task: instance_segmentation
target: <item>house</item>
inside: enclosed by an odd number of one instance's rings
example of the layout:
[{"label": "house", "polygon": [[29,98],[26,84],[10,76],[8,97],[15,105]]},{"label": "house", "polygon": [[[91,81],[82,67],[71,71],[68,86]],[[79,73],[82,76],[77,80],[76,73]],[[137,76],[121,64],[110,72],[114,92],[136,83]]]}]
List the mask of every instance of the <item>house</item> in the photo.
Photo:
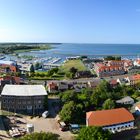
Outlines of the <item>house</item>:
[{"label": "house", "polygon": [[59,92],[60,91],[64,91],[68,89],[69,88],[68,83],[64,82],[58,82],[57,84]]},{"label": "house", "polygon": [[130,84],[127,78],[125,78],[121,77],[123,78],[118,78],[117,80],[117,84],[118,83],[121,85],[130,85]]},{"label": "house", "polygon": [[1,77],[0,80],[0,91],[2,91],[3,87],[7,84],[20,84],[21,82],[21,78],[20,77],[12,76],[3,76],[5,77]]},{"label": "house", "polygon": [[44,86],[40,85],[5,85],[2,91],[1,96],[1,109],[4,110],[10,111],[16,113],[16,112],[32,114],[37,114],[43,111],[44,109],[44,100],[46,97],[47,93]]},{"label": "house", "polygon": [[122,104],[129,105],[133,105],[134,103],[134,99],[129,96],[127,96],[121,99],[116,101],[117,104]]},{"label": "house", "polygon": [[100,83],[100,81],[88,81],[87,85],[88,85],[89,88],[96,88]]},{"label": "house", "polygon": [[116,108],[118,109],[103,110],[95,111],[91,111],[86,113],[86,126],[98,126],[103,127],[104,130],[106,130],[106,129],[112,132],[112,133],[119,132],[123,130],[125,130],[130,129],[134,127],[134,118],[132,114],[127,110],[124,108]]},{"label": "house", "polygon": [[92,76],[92,75],[90,71],[78,71],[77,73],[76,71],[75,78],[87,78]]},{"label": "house", "polygon": [[123,66],[117,65],[112,65],[112,63],[107,64],[109,63],[95,63],[94,65],[94,69],[96,73],[98,76],[99,77],[106,77],[110,76],[121,75],[125,73],[125,70]]},{"label": "house", "polygon": [[138,60],[135,60],[133,64],[135,65],[133,66],[140,67],[140,59],[136,59]]},{"label": "house", "polygon": [[11,61],[4,61],[0,60],[0,72],[8,73],[9,72],[14,72],[14,73],[18,72],[18,68],[15,62]]},{"label": "house", "polygon": [[127,79],[129,83],[130,86],[134,86],[140,83],[140,74],[135,74],[137,75],[134,75],[127,77]]},{"label": "house", "polygon": [[118,83],[116,79],[113,79],[109,81],[110,86],[113,88],[117,87],[118,85]]},{"label": "house", "polygon": [[49,93],[54,93],[58,92],[58,88],[57,83],[53,82],[49,82],[48,84],[47,82],[47,89]]},{"label": "house", "polygon": [[138,104],[135,106],[135,110],[139,112],[140,114],[140,104]]},{"label": "house", "polygon": [[30,72],[30,71],[32,64],[28,63],[18,63],[19,70],[20,70],[22,74],[25,74],[26,72]]}]

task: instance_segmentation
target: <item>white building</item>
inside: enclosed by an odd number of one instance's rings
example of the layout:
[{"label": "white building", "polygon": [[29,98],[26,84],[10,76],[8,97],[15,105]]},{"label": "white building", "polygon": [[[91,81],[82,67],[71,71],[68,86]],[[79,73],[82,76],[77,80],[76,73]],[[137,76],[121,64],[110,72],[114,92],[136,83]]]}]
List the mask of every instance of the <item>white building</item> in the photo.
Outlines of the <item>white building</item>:
[{"label": "white building", "polygon": [[140,67],[140,59],[138,59],[133,62],[134,66]]},{"label": "white building", "polygon": [[116,103],[121,104],[122,104],[129,105],[127,104],[133,105],[134,103],[134,99],[129,96],[127,96],[121,99],[116,101]]},{"label": "white building", "polygon": [[135,110],[139,112],[140,114],[140,104],[138,104],[135,106]]},{"label": "white building", "polygon": [[134,126],[134,118],[132,114],[127,110],[124,108],[116,108],[118,109],[105,110],[95,111],[87,112],[86,115],[86,125],[89,126],[98,126],[103,127],[104,130],[107,129],[113,133],[118,132],[125,130],[132,129]]}]

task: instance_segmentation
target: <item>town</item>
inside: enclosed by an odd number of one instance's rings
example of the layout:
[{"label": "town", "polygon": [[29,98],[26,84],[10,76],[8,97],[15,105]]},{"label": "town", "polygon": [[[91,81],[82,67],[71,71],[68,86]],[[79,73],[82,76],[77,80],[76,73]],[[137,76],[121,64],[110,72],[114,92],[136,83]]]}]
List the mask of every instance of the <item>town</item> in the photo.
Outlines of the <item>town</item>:
[{"label": "town", "polygon": [[[140,58],[130,59],[125,59],[119,56],[106,56],[103,58],[90,58],[86,56],[72,56],[74,57],[69,57],[62,63],[55,65],[54,63],[60,60],[55,58],[52,63],[48,62],[49,66],[46,70],[39,71],[48,65],[37,61],[31,61],[32,58],[26,61],[0,60],[0,76],[1,105],[0,117],[1,125],[0,136],[4,139],[20,138],[25,137],[36,132],[41,133],[48,133],[57,139],[71,140],[75,139],[79,140],[80,138],[85,139],[88,137],[97,137],[97,135],[101,135],[101,139],[105,139],[124,140],[128,138],[135,139],[140,139],[139,131],[140,126],[139,122],[140,118]],[[95,133],[95,135],[90,134],[90,132]],[[88,135],[85,135],[86,131]]]}]

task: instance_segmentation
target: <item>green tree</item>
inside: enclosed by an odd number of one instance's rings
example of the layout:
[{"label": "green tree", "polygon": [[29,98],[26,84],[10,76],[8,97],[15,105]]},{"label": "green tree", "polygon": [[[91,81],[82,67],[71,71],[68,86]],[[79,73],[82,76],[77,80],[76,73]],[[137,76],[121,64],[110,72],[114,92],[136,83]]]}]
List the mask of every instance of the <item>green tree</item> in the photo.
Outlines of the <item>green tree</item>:
[{"label": "green tree", "polygon": [[58,135],[48,132],[49,133],[41,132],[40,133],[34,132],[36,133],[28,134],[22,137],[17,139],[18,140],[58,140],[58,138],[59,140]]},{"label": "green tree", "polygon": [[60,118],[64,121],[69,123],[74,121],[73,120],[75,113],[74,115],[75,109],[75,103],[72,101],[69,102],[64,104],[64,107],[63,105],[62,109],[60,113],[59,112]]},{"label": "green tree", "polygon": [[105,100],[105,102],[103,104],[103,109],[111,109],[115,108],[115,104],[113,100],[109,99]]},{"label": "green tree", "polygon": [[71,67],[70,70],[70,72],[74,74],[78,71],[75,67]]},{"label": "green tree", "polygon": [[35,65],[35,68],[36,70],[40,68],[40,63],[38,61]]},{"label": "green tree", "polygon": [[36,72],[35,71],[33,64],[32,64],[30,68],[30,72],[32,73]]},{"label": "green tree", "polygon": [[58,68],[54,68],[51,70],[55,73],[58,73],[59,69]]},{"label": "green tree", "polygon": [[47,74],[49,77],[53,75],[55,73],[51,70],[49,70]]},{"label": "green tree", "polygon": [[107,129],[106,131],[104,130],[100,127],[93,127],[89,126],[91,127],[83,127],[80,131],[77,137],[76,136],[76,140],[110,140],[111,138],[111,134]]},{"label": "green tree", "polygon": [[73,78],[73,74],[70,72],[68,72],[65,74],[67,78],[72,79]]}]

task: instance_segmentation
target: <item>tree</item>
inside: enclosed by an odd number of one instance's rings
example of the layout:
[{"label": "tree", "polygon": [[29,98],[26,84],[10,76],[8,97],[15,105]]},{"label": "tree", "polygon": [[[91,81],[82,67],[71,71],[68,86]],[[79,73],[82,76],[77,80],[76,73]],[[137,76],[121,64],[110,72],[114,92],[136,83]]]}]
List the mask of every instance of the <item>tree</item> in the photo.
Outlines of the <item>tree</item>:
[{"label": "tree", "polygon": [[71,72],[67,72],[65,75],[67,76],[65,77],[72,79],[73,78],[73,74]]},{"label": "tree", "polygon": [[100,127],[95,127],[89,126],[91,127],[83,127],[80,131],[77,137],[76,136],[76,140],[110,140],[111,138],[111,134],[108,130],[104,130]]},{"label": "tree", "polygon": [[30,72],[32,73],[36,72],[35,71],[33,64],[32,64],[30,68]]},{"label": "tree", "polygon": [[51,70],[49,70],[47,74],[49,76],[51,76],[55,73]]},{"label": "tree", "polygon": [[41,66],[39,62],[38,61],[35,65],[35,68],[36,70],[40,68],[40,66]]},{"label": "tree", "polygon": [[75,105],[73,101],[71,101],[69,102],[64,104],[64,106],[63,106],[61,111],[59,115],[60,115],[60,117],[64,122],[68,122],[69,123],[73,121],[75,106]]},{"label": "tree", "polygon": [[103,59],[105,60],[121,60],[121,56],[108,56]]},{"label": "tree", "polygon": [[36,133],[28,134],[18,139],[19,140],[58,140],[59,139],[57,134],[55,134],[48,132],[49,133],[41,132],[40,133],[34,132]]},{"label": "tree", "polygon": [[[60,117],[64,122],[69,123],[79,123],[83,122],[83,119],[81,118],[85,118],[83,109],[83,105],[79,103],[80,104],[73,102],[75,101],[70,101],[66,103],[65,103],[63,107],[62,108],[61,112],[59,113]],[[85,122],[85,119],[84,120]]]},{"label": "tree", "polygon": [[78,71],[75,67],[71,67],[70,70],[70,72],[74,74]]},{"label": "tree", "polygon": [[105,100],[105,102],[103,104],[103,109],[111,109],[115,108],[115,104],[113,100],[109,99]]},{"label": "tree", "polygon": [[53,73],[57,73],[59,69],[58,68],[54,68],[50,70],[54,71],[53,72]]}]

